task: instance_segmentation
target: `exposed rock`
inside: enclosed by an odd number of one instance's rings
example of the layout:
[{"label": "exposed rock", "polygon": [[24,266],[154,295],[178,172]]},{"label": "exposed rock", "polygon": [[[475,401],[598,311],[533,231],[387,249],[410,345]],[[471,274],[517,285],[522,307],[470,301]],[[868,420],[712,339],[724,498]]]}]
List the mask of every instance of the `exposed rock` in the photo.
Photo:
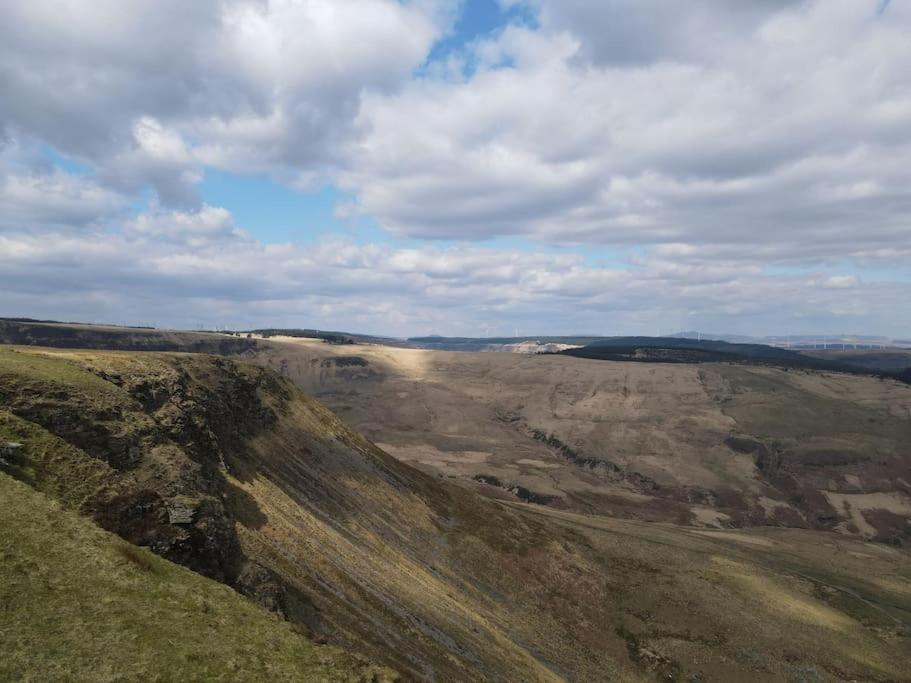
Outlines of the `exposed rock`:
[{"label": "exposed rock", "polygon": [[195,518],[198,504],[198,501],[181,497],[166,501],[166,507],[168,515],[168,520],[170,524],[192,524]]},{"label": "exposed rock", "polygon": [[4,465],[7,466],[17,464],[20,462],[23,452],[23,444],[16,442],[4,442],[0,444],[0,465]]}]

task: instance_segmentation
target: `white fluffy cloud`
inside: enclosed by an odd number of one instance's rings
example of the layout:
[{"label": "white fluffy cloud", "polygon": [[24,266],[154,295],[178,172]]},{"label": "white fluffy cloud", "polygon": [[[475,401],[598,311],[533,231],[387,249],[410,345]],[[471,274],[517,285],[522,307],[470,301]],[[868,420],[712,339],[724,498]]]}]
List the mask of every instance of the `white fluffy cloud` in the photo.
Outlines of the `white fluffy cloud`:
[{"label": "white fluffy cloud", "polygon": [[[500,0],[525,7],[535,17],[468,43],[442,63],[424,64],[433,46],[454,26],[459,4],[441,0],[34,0],[0,5],[0,313],[122,321],[125,310],[169,324],[302,324],[389,332],[476,333],[490,325],[541,331],[646,332],[698,326],[737,332],[882,329],[899,335],[911,277],[911,138],[911,5],[870,0],[692,0]],[[330,183],[353,198],[340,214],[369,216],[394,238],[378,245],[329,238],[311,244],[270,244],[257,240],[257,225],[237,225],[227,209],[207,204],[200,183],[206,168],[261,174],[305,192]],[[484,245],[485,239],[508,237],[520,250]]]},{"label": "white fluffy cloud", "polygon": [[304,324],[391,334],[502,334],[576,330],[597,333],[650,333],[697,327],[755,334],[783,321],[800,331],[824,320],[839,322],[844,329],[876,329],[901,335],[903,323],[891,314],[911,295],[911,285],[865,281],[857,276],[822,272],[777,276],[740,260],[704,259],[684,248],[662,247],[619,266],[593,266],[580,256],[473,246],[401,248],[329,238],[310,244],[262,244],[237,228],[228,212],[215,206],[184,212],[157,211],[136,217],[122,230],[104,230],[0,233],[0,288],[6,306],[26,306],[29,315],[179,326],[228,325],[243,327]]},{"label": "white fluffy cloud", "polygon": [[203,205],[197,212],[159,212],[142,214],[127,223],[126,234],[131,237],[182,244],[197,248],[212,244],[217,244],[236,239],[248,239],[244,232],[235,225],[230,213],[225,208]]},{"label": "white fluffy cloud", "polygon": [[162,202],[177,206],[199,204],[192,187],[203,164],[246,172],[264,170],[291,178],[334,166],[339,142],[348,139],[363,90],[385,91],[407,80],[452,19],[443,2],[380,0],[207,0],[101,0],[89,3],[76,0],[40,0],[33,2],[4,2],[0,11],[0,132],[43,140],[64,154],[95,164],[104,178],[123,189],[152,184]]},{"label": "white fluffy cloud", "polygon": [[665,243],[759,245],[775,260],[818,260],[854,258],[873,249],[893,249],[901,257],[911,244],[911,194],[906,181],[911,154],[907,133],[911,128],[911,6],[894,4],[880,17],[874,1],[842,0],[729,4],[614,1],[605,3],[539,0],[541,28],[512,27],[473,50],[484,58],[469,77],[437,76],[415,81],[404,92],[370,95],[360,114],[366,136],[356,141],[342,183],[359,198],[359,207],[399,235],[472,239],[514,234],[557,243]]}]

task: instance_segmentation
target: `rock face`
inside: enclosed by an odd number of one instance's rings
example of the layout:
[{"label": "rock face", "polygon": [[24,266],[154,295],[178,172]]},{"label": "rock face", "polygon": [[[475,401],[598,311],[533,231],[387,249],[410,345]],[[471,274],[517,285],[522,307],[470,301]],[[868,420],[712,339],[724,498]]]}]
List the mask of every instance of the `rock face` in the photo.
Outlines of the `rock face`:
[{"label": "rock face", "polygon": [[0,442],[0,465],[10,466],[18,464],[23,454],[23,444],[16,442]]},{"label": "rock face", "polygon": [[198,507],[198,502],[184,498],[176,498],[166,502],[166,506],[168,515],[168,523],[176,525],[183,525],[192,524],[196,515]]},{"label": "rock face", "polygon": [[[82,506],[102,527],[204,575],[235,587],[250,563],[241,549],[230,508],[231,489],[225,478],[229,459],[238,457],[244,441],[277,420],[275,410],[260,399],[259,391],[267,393],[278,408],[284,395],[279,380],[266,370],[242,369],[231,360],[186,356],[166,360],[150,357],[139,364],[98,363],[85,367],[87,377],[81,384],[48,386],[29,377],[9,377],[0,384],[0,402],[16,415],[41,426],[110,467],[109,482]],[[5,444],[0,453],[12,463],[22,448],[20,444]]]}]

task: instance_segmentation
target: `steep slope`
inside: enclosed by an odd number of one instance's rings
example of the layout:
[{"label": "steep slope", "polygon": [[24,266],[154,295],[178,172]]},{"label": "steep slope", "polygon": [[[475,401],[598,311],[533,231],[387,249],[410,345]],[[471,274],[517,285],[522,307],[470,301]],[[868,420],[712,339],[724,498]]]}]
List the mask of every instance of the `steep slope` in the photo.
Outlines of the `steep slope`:
[{"label": "steep slope", "polygon": [[[697,536],[676,527],[555,516],[486,500],[442,477],[425,474],[389,456],[273,372],[224,359],[183,354],[137,354],[19,349],[0,349],[0,438],[26,444],[8,472],[91,516],[125,538],[234,587],[318,639],[347,647],[419,680],[798,680],[809,675],[821,679],[901,680],[909,641],[905,625],[911,616],[908,554],[885,547],[862,560],[813,545],[815,536],[778,538]],[[794,560],[770,564],[768,549]]]},{"label": "steep slope", "polygon": [[[503,549],[524,553],[549,542],[537,523],[523,521],[516,513],[488,510],[463,491],[440,486],[429,477],[404,466],[344,426],[331,413],[267,371],[218,358],[83,352],[42,352],[21,349],[0,351],[0,401],[7,408],[3,437],[27,443],[25,460],[15,468],[20,477],[89,513],[105,527],[164,556],[232,586],[289,619],[311,635],[360,650],[421,678],[473,679],[481,672],[506,680],[516,670],[537,681],[555,677],[510,636],[540,625],[518,621],[506,605],[489,605],[491,598],[471,585],[449,563],[458,550],[458,565],[481,562],[487,572],[496,572],[485,553]],[[592,654],[590,662],[575,660],[568,630],[544,613],[542,623],[554,622],[555,658],[590,674],[598,663],[615,670],[608,656]],[[63,443],[30,440],[35,429],[48,430]],[[497,515],[502,525],[484,524],[485,512]],[[511,577],[495,575],[489,579],[506,588]]]},{"label": "steep slope", "polygon": [[0,680],[48,681],[63,680],[121,681],[125,680],[340,681],[391,681],[393,674],[328,646],[317,646],[294,632],[289,625],[269,616],[229,589],[127,543],[0,472],[0,510],[4,511],[0,534]]}]

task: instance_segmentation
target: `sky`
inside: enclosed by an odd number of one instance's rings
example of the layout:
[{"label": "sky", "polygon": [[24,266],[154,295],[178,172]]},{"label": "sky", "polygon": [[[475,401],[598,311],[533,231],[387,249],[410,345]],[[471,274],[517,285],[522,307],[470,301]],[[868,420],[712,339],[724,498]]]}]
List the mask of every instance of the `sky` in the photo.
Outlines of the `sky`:
[{"label": "sky", "polygon": [[0,316],[197,328],[310,327],[391,335],[663,334],[685,329],[744,334],[877,334],[911,339],[911,4],[903,0],[198,0],[0,0]]}]

